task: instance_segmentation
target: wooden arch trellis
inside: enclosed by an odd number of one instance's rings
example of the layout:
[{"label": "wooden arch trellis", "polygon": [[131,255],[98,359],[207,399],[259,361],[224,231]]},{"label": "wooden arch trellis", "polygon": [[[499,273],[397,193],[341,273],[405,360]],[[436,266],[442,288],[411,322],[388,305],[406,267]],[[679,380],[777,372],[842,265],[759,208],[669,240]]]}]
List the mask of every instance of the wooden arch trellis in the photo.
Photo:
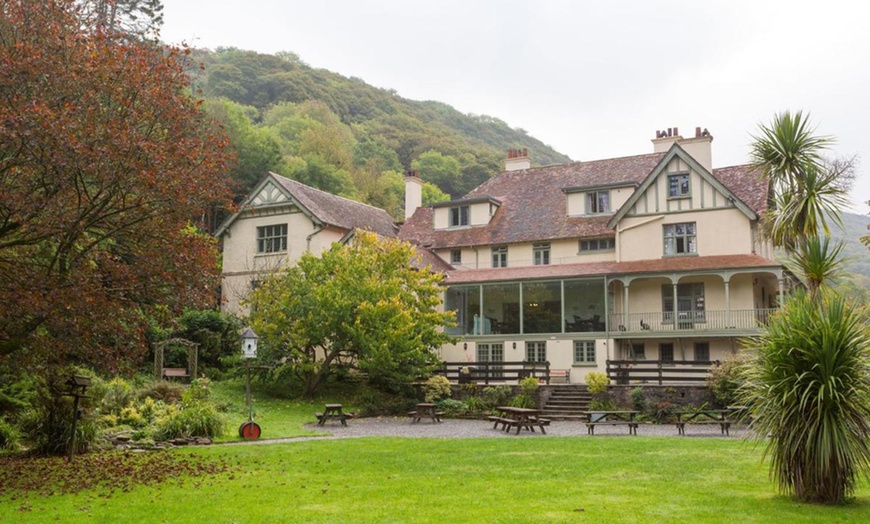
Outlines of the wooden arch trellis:
[{"label": "wooden arch trellis", "polygon": [[181,345],[186,347],[188,352],[188,361],[187,370],[188,374],[192,379],[197,377],[198,365],[198,352],[199,344],[183,338],[171,338],[154,344],[154,374],[156,379],[159,380],[163,378],[165,348],[170,345],[176,344]]}]

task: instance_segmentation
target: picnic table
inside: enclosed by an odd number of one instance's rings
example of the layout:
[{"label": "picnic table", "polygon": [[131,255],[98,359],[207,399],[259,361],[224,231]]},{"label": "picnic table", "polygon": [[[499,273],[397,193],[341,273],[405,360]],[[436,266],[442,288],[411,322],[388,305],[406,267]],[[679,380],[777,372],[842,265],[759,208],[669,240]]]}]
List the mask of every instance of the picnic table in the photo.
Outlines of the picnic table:
[{"label": "picnic table", "polygon": [[441,418],[444,414],[444,412],[436,411],[436,405],[433,403],[418,403],[416,411],[408,412],[408,416],[411,417],[411,422],[414,423],[418,422],[424,418],[428,418],[432,420],[432,422],[441,422]]},{"label": "picnic table", "polygon": [[640,411],[628,410],[622,410],[620,411],[591,411],[582,413],[586,418],[587,431],[589,435],[594,435],[594,430],[596,426],[613,426],[624,425],[628,427],[630,435],[637,435],[637,428],[639,424],[636,418]]},{"label": "picnic table", "polygon": [[333,420],[340,421],[343,426],[347,426],[346,420],[349,418],[353,418],[353,414],[347,414],[342,412],[342,404],[326,404],[323,412],[316,412],[315,415],[318,420],[318,425],[323,425],[328,421]]},{"label": "picnic table", "polygon": [[501,406],[496,408],[498,411],[498,415],[490,416],[487,419],[494,422],[493,429],[497,429],[499,424],[503,425],[501,429],[508,432],[515,427],[518,435],[523,428],[535,433],[535,426],[540,428],[542,434],[546,434],[544,427],[550,424],[550,419],[545,419],[540,417],[540,410],[507,406]]},{"label": "picnic table", "polygon": [[686,424],[708,425],[719,425],[722,434],[728,436],[731,424],[735,422],[731,416],[737,411],[737,407],[725,409],[706,409],[695,411],[679,411],[675,413],[677,420],[675,424],[678,430],[678,435],[685,435],[685,428]]}]

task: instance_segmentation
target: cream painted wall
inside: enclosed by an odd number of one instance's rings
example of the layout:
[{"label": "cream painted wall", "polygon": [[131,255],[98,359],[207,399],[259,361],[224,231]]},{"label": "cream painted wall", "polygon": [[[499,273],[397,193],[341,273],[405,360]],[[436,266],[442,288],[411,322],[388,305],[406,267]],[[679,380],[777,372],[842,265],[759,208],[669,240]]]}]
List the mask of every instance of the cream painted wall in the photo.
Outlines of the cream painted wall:
[{"label": "cream painted wall", "polygon": [[[550,255],[551,265],[575,263],[611,261],[615,260],[615,251],[609,251],[586,253],[579,253],[579,239],[561,239],[550,241]],[[461,248],[462,262],[457,269],[467,269],[492,268],[492,246],[482,246],[478,248]],[[537,243],[520,243],[508,245],[508,267],[524,267],[534,265],[533,247]],[[451,248],[434,251],[438,256],[447,263],[451,263]]]},{"label": "cream painted wall", "polygon": [[[470,217],[469,218],[471,226],[479,226],[488,224],[492,215],[490,213],[491,204],[487,202],[471,204],[469,208]],[[493,205],[493,213],[495,209]]]},{"label": "cream painted wall", "polygon": [[447,229],[449,226],[449,217],[450,209],[446,207],[439,207],[433,209],[433,228],[437,230],[438,229]]},{"label": "cream painted wall", "polygon": [[[586,214],[586,192],[574,192],[566,194],[567,208],[567,212],[568,216],[581,216]],[[611,212],[614,212],[622,206],[634,192],[635,188],[632,186],[609,188]]]},{"label": "cream painted wall", "polygon": [[[326,228],[318,232],[312,220],[302,212],[286,212],[282,214],[253,214],[243,215],[234,221],[223,237],[222,304],[222,308],[225,312],[242,315],[247,315],[247,310],[239,306],[239,301],[246,296],[250,290],[252,281],[258,279],[262,275],[293,264],[308,249],[318,254],[343,237],[348,231],[334,228]],[[257,254],[257,227],[280,224],[287,224],[288,228],[287,252],[281,253]],[[314,234],[309,241],[307,237]]]},{"label": "cream painted wall", "polygon": [[663,225],[676,223],[695,222],[697,235],[697,254],[701,256],[743,254],[750,253],[753,245],[749,220],[744,214],[735,208],[726,208],[640,217],[626,217],[621,220],[618,226],[617,240],[619,261],[628,261],[660,258],[664,257]]}]

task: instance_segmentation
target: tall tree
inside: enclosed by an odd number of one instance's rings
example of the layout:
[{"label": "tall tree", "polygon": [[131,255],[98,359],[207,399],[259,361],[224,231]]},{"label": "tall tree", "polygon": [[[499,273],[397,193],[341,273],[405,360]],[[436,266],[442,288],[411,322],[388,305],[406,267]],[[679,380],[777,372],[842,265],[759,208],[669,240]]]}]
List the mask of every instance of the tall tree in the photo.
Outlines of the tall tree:
[{"label": "tall tree", "polygon": [[156,37],[163,22],[163,5],[161,0],[82,0],[81,4],[96,26],[112,32],[129,34],[141,38],[149,38]]},{"label": "tall tree", "polygon": [[201,114],[198,101],[190,97],[184,62],[186,50],[143,43],[91,25],[74,0],[39,1],[9,0],[0,4],[0,123],[0,274],[0,358],[14,356],[23,363],[45,366],[79,363],[111,369],[143,354],[147,319],[153,312],[213,304],[217,273],[215,241],[198,229],[196,222],[212,204],[227,204],[228,191],[220,174],[227,169],[226,138]]},{"label": "tall tree", "polygon": [[310,253],[304,254],[295,266],[266,278],[250,297],[251,310],[250,323],[261,338],[262,355],[303,382],[306,394],[314,395],[338,363],[355,366],[367,373],[371,382],[383,388],[393,388],[426,375],[437,365],[436,347],[450,340],[441,328],[453,322],[453,312],[439,312],[441,275],[414,268],[417,257],[412,246],[395,239],[379,239],[376,234],[358,231],[353,246],[337,244],[318,257]]},{"label": "tall tree", "polygon": [[849,173],[834,163],[826,162],[822,154],[834,141],[833,137],[815,135],[808,116],[799,111],[795,113],[787,111],[775,116],[770,125],[760,125],[760,135],[753,137],[752,152],[753,161],[768,179],[772,209],[766,221],[769,235],[774,244],[793,251],[801,238],[817,235],[819,231],[830,234],[828,219],[841,225],[839,214],[846,201]]}]

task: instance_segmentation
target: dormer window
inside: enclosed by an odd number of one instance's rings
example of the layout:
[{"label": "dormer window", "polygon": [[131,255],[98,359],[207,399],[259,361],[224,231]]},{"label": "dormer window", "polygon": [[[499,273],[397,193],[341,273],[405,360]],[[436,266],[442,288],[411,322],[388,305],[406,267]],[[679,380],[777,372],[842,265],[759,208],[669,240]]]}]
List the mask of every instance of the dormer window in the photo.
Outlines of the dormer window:
[{"label": "dormer window", "polygon": [[449,225],[450,227],[467,226],[469,225],[469,206],[465,205],[466,206],[461,206],[450,208],[450,214]]},{"label": "dormer window", "polygon": [[610,195],[609,191],[592,191],[586,193],[586,214],[601,214],[610,212]]}]

